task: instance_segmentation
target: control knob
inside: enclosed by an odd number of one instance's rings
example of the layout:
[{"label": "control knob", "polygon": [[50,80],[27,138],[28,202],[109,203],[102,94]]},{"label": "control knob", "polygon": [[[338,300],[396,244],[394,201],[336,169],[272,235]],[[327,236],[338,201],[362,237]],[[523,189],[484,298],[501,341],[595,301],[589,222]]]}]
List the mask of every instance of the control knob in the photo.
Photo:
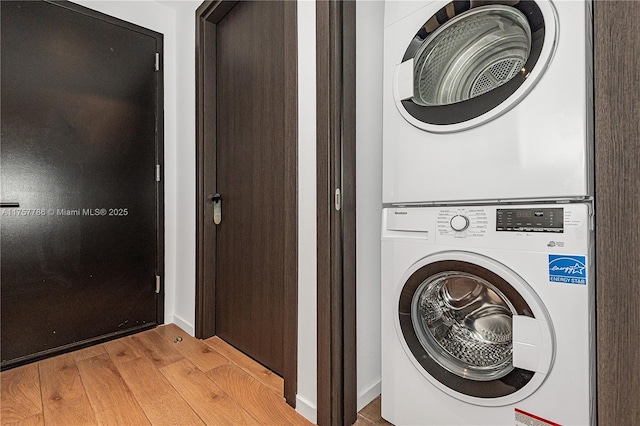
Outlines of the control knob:
[{"label": "control knob", "polygon": [[469,219],[465,216],[463,215],[456,215],[452,217],[450,221],[450,225],[452,229],[459,232],[463,231],[468,228],[468,227],[470,223]]}]

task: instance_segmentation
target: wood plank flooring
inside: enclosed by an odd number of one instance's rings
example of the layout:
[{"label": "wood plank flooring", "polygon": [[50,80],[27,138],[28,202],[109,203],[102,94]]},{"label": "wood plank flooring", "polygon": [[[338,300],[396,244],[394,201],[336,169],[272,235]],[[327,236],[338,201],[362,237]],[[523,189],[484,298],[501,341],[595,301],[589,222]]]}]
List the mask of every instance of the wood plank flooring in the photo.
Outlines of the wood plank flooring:
[{"label": "wood plank flooring", "polygon": [[0,374],[0,425],[130,425],[311,425],[308,421],[287,405],[283,397],[283,379],[216,337],[202,341],[192,337],[175,325],[171,324],[155,329],[6,371]]},{"label": "wood plank flooring", "polygon": [[393,426],[392,423],[388,422],[381,417],[381,397],[379,396],[361,410],[358,414],[357,420],[353,426]]}]

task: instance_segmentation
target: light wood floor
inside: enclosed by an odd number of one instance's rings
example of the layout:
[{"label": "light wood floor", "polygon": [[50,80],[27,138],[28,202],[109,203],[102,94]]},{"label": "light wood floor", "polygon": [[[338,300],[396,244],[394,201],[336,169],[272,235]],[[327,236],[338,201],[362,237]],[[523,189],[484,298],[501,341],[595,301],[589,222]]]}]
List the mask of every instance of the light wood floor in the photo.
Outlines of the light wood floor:
[{"label": "light wood floor", "polygon": [[379,396],[361,410],[358,414],[357,419],[353,426],[394,426],[385,420],[381,416],[381,397]]},{"label": "light wood floor", "polygon": [[1,405],[0,421],[2,425],[130,425],[307,425],[311,424],[287,405],[283,397],[283,380],[259,364],[216,337],[202,341],[192,337],[176,326],[172,324],[0,373]]}]

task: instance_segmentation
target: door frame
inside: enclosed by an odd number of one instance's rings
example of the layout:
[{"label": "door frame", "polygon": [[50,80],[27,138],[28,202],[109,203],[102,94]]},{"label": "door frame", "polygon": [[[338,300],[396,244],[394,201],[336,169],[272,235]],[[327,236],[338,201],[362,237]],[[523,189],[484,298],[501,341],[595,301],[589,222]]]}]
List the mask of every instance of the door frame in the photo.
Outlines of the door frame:
[{"label": "door frame", "polygon": [[356,39],[356,2],[347,0],[316,1],[317,83],[317,321],[317,421],[319,425],[352,425],[357,419],[356,288],[356,109],[355,75]]},{"label": "door frame", "polygon": [[[205,0],[196,11],[196,299],[195,336],[202,339],[216,335],[215,315],[215,227],[209,232],[205,232],[206,222],[212,220],[208,207],[206,179],[215,184],[216,168],[215,159],[209,158],[205,165],[205,149],[216,150],[216,55],[215,48],[216,26],[238,2],[230,0]],[[284,286],[284,396],[288,404],[295,408],[297,388],[297,335],[298,331],[297,294],[298,281],[297,258],[298,219],[297,178],[298,123],[297,110],[297,48],[286,48],[284,73],[286,81],[284,99],[285,129],[284,133],[285,155],[285,174],[282,198],[285,227]],[[297,5],[295,1],[284,1],[284,37],[286,46],[297,46]],[[206,262],[206,258],[214,261]]]}]

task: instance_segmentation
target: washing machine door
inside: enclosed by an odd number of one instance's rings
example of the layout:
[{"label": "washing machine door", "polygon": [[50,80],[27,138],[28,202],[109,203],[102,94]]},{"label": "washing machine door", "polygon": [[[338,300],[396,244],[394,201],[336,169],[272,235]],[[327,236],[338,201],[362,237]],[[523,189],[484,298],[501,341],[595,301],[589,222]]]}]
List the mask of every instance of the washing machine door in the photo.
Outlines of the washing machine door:
[{"label": "washing machine door", "polygon": [[480,255],[466,252],[448,252],[426,258],[412,267],[405,276],[397,294],[398,300],[397,326],[407,354],[422,374],[440,389],[459,399],[479,405],[496,406],[514,403],[533,393],[543,382],[551,368],[554,353],[553,330],[544,306],[530,286],[514,272],[499,263]]},{"label": "washing machine door", "polygon": [[408,45],[401,63],[397,64],[394,71],[394,98],[399,111],[407,121],[424,130],[436,132],[454,132],[477,126],[504,114],[526,96],[540,78],[548,64],[556,44],[556,14],[550,2],[541,0],[506,0],[486,1],[452,1],[434,13],[427,11],[424,22]]}]

